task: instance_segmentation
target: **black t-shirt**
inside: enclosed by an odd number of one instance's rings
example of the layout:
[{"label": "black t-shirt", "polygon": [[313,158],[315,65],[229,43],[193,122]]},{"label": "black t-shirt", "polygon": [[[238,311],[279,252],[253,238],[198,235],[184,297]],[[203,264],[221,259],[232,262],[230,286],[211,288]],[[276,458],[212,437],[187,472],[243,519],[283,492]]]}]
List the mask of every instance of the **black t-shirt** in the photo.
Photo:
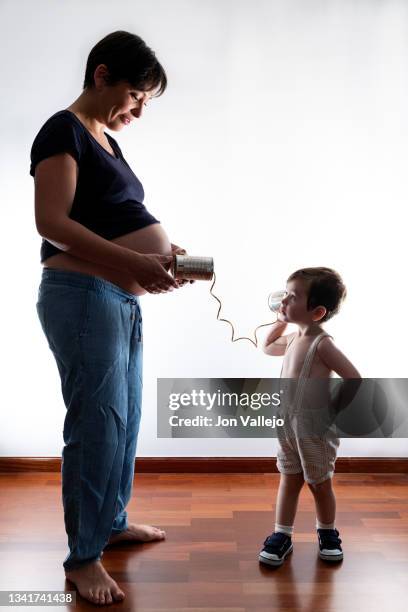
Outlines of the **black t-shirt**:
[{"label": "black t-shirt", "polygon": [[[31,160],[30,173],[34,178],[36,165],[44,159],[63,152],[69,153],[77,161],[79,169],[76,189],[71,211],[69,217],[106,239],[110,240],[159,221],[147,211],[143,203],[144,193],[142,184],[126,162],[115,139],[105,133],[115,154],[111,155],[92,135],[72,111],[62,110],[50,117],[42,127],[34,140],[31,151]],[[63,252],[43,238],[41,246],[41,263],[54,254]]]}]

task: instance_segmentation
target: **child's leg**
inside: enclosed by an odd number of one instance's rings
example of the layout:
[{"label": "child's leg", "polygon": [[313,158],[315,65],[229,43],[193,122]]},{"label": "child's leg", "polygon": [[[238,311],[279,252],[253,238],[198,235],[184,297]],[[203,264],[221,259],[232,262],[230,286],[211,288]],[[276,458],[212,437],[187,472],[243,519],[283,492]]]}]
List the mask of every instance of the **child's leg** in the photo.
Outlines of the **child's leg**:
[{"label": "child's leg", "polygon": [[336,510],[336,501],[332,483],[332,478],[329,478],[318,484],[308,484],[309,487],[314,497],[316,506],[317,524],[318,528],[327,529],[333,529],[335,520]]},{"label": "child's leg", "polygon": [[[296,513],[299,495],[304,483],[303,473],[298,473],[296,474],[282,474],[281,473],[276,505],[276,518],[275,531],[281,531],[285,532],[289,535],[291,535],[293,530],[293,525]],[[286,530],[281,528],[286,526]]]}]

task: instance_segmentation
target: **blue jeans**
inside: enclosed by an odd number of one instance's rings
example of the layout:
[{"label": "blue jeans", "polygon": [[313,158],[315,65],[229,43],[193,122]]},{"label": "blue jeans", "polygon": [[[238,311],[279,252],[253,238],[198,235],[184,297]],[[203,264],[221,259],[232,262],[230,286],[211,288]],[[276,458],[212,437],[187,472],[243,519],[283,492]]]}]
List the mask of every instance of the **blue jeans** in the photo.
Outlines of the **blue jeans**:
[{"label": "blue jeans", "polygon": [[61,381],[62,396],[67,410],[63,430],[64,447],[62,453],[62,495],[65,525],[70,551],[63,563],[65,569],[70,570],[100,559],[110,536],[126,529],[128,525],[125,508],[131,498],[137,439],[141,414],[142,386],[142,321],[140,305],[138,297],[103,279],[81,273],[44,267],[38,292],[37,313],[49,346],[55,358]]}]

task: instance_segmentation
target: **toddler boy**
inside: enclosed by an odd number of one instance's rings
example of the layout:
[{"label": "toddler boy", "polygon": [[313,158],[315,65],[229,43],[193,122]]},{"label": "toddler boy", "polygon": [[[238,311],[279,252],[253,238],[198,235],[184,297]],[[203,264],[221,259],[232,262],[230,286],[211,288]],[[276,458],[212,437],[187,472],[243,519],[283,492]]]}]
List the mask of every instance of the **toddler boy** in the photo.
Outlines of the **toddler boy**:
[{"label": "toddler boy", "polygon": [[[316,267],[297,270],[288,278],[285,296],[280,307],[278,318],[265,340],[263,350],[267,355],[284,357],[280,378],[298,379],[294,405],[294,417],[285,417],[285,425],[277,429],[278,437],[277,467],[281,474],[276,505],[276,522],[273,534],[267,537],[258,560],[272,566],[280,566],[293,549],[292,541],[293,527],[300,492],[305,480],[314,496],[317,518],[316,525],[319,543],[319,557],[326,561],[340,561],[343,557],[339,532],[335,527],[336,503],[332,483],[339,439],[334,436],[309,435],[304,437],[300,436],[299,425],[307,408],[302,396],[298,391],[304,389],[306,378],[329,379],[334,371],[342,378],[361,378],[359,372],[347,358],[335,345],[331,336],[323,330],[322,324],[338,312],[341,303],[346,295],[346,289],[339,274],[330,268]],[[295,323],[299,329],[295,332],[287,335],[282,335],[288,323]]]}]

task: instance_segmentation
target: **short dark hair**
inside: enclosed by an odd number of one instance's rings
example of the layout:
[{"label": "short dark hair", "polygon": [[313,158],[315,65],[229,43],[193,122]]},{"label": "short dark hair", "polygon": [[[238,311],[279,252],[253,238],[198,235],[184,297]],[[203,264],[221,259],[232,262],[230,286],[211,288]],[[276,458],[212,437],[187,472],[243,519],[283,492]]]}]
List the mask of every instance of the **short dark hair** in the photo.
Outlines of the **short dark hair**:
[{"label": "short dark hair", "polygon": [[324,267],[311,267],[298,270],[288,277],[288,282],[296,279],[300,279],[306,282],[308,288],[307,309],[312,310],[320,305],[326,307],[326,315],[319,321],[323,322],[328,320],[338,312],[341,304],[347,294],[346,288],[339,274],[332,269]]},{"label": "short dark hair", "polygon": [[88,57],[83,87],[92,89],[95,85],[94,80],[94,72],[98,65],[105,64],[109,73],[106,79],[106,84],[112,86],[122,81],[128,82],[132,87],[144,91],[156,89],[155,96],[159,96],[165,91],[167,84],[167,77],[164,69],[157,59],[155,54],[139,36],[125,31],[116,31],[107,35],[93,47]]}]

